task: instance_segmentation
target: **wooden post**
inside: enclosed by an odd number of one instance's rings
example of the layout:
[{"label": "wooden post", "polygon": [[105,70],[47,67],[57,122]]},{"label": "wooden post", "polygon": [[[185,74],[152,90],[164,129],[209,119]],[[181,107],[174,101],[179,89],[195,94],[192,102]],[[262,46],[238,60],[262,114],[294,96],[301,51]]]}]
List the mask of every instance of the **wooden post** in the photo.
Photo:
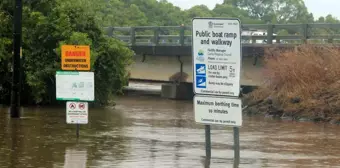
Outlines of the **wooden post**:
[{"label": "wooden post", "polygon": [[185,27],[182,25],[180,28],[180,45],[183,46],[184,46],[185,31]]},{"label": "wooden post", "polygon": [[328,40],[328,43],[333,43],[333,38],[331,36]]},{"label": "wooden post", "polygon": [[252,44],[255,44],[256,42],[256,38],[252,36],[251,38],[252,40]]},{"label": "wooden post", "polygon": [[131,46],[137,45],[136,44],[135,30],[135,28],[133,27],[131,27],[130,32],[130,40]]},{"label": "wooden post", "polygon": [[114,36],[113,35],[114,28],[112,27],[108,27],[107,30],[107,35],[110,37]]},{"label": "wooden post", "polygon": [[280,43],[280,39],[277,35],[275,38],[276,39],[276,43],[280,44],[281,42]]},{"label": "wooden post", "polygon": [[154,42],[155,46],[159,45],[159,34],[160,28],[159,27],[155,27],[154,30]]},{"label": "wooden post", "polygon": [[307,41],[309,37],[308,36],[308,24],[303,24],[302,26],[302,30],[303,34],[302,32],[303,36],[303,40],[302,38],[304,44],[307,44],[308,41]]},{"label": "wooden post", "polygon": [[273,42],[273,33],[274,25],[270,24],[268,24],[267,37],[267,44],[272,44]]},{"label": "wooden post", "polygon": [[205,125],[205,141],[206,155],[206,159],[210,160],[211,158],[211,138],[210,125]]}]

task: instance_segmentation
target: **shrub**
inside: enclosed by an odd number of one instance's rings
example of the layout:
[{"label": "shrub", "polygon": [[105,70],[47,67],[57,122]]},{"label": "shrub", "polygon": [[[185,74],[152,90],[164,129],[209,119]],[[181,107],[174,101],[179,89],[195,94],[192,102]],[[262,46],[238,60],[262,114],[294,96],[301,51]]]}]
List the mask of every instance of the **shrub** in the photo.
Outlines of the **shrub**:
[{"label": "shrub", "polygon": [[[340,98],[340,51],[338,47],[330,46],[322,46],[310,45],[302,45],[290,50],[273,50],[267,53],[265,57],[264,71],[265,83],[255,91],[246,96],[246,99],[251,99],[253,103],[265,102],[264,100],[268,98],[275,101],[275,106],[278,108],[284,109],[284,113],[291,112],[295,113],[306,114],[309,116],[319,116],[321,113],[323,117],[338,114],[340,107],[340,102],[338,101]],[[300,100],[297,102],[293,100],[295,100]]]},{"label": "shrub", "polygon": [[338,49],[327,46],[323,46],[303,45],[292,50],[277,52],[276,56],[266,56],[265,61],[265,76],[266,80],[265,87],[274,91],[275,96],[283,99],[280,100],[284,100],[287,98],[298,96],[298,97],[307,98],[320,89],[329,87],[330,84],[332,84],[340,79],[340,62],[339,57],[340,53]]}]

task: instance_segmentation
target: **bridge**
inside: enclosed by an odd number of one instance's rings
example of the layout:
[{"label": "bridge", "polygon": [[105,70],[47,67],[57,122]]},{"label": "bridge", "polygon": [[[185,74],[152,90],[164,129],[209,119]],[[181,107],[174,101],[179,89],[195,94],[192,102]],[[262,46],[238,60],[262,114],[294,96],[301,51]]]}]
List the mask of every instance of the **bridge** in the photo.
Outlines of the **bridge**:
[{"label": "bridge", "polygon": [[[164,83],[169,83],[173,78],[186,76],[188,78],[179,80],[185,83],[189,83],[187,87],[192,87],[192,57],[191,48],[192,36],[191,27],[187,26],[138,26],[136,27],[106,27],[105,30],[108,36],[121,40],[135,52],[135,62],[130,68],[131,80],[146,81],[151,82],[160,81]],[[272,48],[289,49],[301,44],[311,43],[321,45],[334,44],[340,42],[340,34],[336,33],[340,26],[340,24],[318,24],[315,23],[311,24],[245,24],[241,25],[242,57],[241,85],[246,86],[259,86],[263,80],[261,71],[263,66],[263,56],[266,48]]]}]

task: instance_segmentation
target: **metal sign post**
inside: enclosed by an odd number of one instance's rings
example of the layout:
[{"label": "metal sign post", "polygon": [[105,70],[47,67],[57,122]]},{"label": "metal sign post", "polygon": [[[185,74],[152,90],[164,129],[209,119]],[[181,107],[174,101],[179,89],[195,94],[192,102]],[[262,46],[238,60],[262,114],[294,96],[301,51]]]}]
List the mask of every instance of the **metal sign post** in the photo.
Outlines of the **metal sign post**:
[{"label": "metal sign post", "polygon": [[11,99],[10,114],[11,118],[20,118],[20,109],[21,83],[20,77],[21,75],[21,62],[20,55],[22,39],[22,0],[15,0],[14,19],[14,24],[13,45],[13,49],[14,49],[12,61],[12,80],[11,95]]}]

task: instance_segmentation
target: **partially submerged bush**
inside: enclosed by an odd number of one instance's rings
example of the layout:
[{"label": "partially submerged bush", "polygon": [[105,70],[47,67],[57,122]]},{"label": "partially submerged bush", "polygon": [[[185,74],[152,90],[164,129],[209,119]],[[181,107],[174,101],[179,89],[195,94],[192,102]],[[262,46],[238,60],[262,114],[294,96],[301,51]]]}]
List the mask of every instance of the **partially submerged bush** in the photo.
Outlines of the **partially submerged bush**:
[{"label": "partially submerged bush", "polygon": [[253,103],[266,102],[265,99],[273,101],[277,109],[283,109],[287,114],[288,110],[292,115],[301,114],[306,114],[309,116],[319,116],[321,113],[323,117],[337,114],[336,108],[340,110],[340,83],[340,51],[338,47],[331,46],[302,45],[290,50],[277,50],[266,54],[265,59],[264,76],[266,80],[260,88],[252,93],[246,96],[247,99],[251,99]]},{"label": "partially submerged bush", "polygon": [[294,97],[309,98],[312,94],[321,89],[326,88],[340,79],[340,58],[339,60],[340,53],[338,49],[330,47],[324,46],[302,45],[293,50],[281,52],[277,55],[273,56],[267,56],[265,59],[265,78],[267,79],[265,84],[266,88],[275,91],[272,96],[278,97],[283,103],[287,102],[287,98],[289,99]]}]

